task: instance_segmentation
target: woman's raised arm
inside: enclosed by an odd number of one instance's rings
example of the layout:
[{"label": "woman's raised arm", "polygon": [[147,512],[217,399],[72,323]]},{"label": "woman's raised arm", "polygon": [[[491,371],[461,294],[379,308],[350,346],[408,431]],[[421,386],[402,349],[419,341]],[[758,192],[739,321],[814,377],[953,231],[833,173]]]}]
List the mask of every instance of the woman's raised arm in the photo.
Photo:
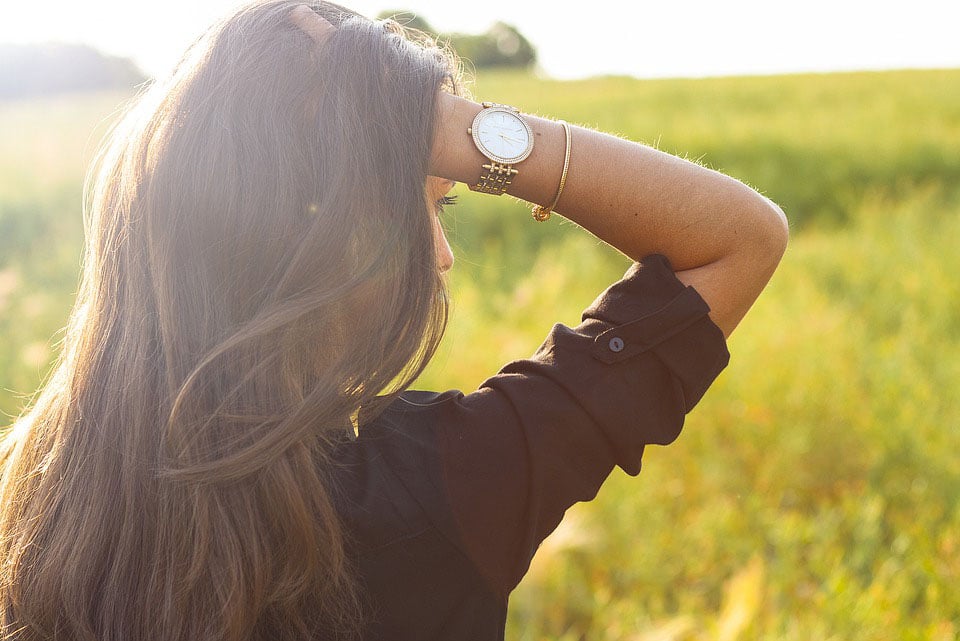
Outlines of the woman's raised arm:
[{"label": "woman's raised arm", "polygon": [[[566,185],[555,210],[636,261],[651,252],[666,255],[682,283],[694,286],[711,308],[710,317],[728,337],[766,285],[785,251],[788,235],[787,218],[777,205],[736,179],[644,145],[585,128],[572,126],[572,149]],[[441,91],[431,174],[474,185],[486,160],[466,132],[482,105]],[[557,191],[563,164],[566,138],[560,123],[524,113],[533,130],[536,145],[530,157],[515,166],[519,171],[507,192],[532,203],[549,204]]]}]

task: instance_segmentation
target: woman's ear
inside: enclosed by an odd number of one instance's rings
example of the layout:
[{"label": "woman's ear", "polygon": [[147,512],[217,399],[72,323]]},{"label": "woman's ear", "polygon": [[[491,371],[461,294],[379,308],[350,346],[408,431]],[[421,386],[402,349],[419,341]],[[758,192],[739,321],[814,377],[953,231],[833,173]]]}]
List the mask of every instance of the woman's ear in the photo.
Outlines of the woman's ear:
[{"label": "woman's ear", "polygon": [[290,12],[288,17],[291,22],[303,31],[314,40],[315,44],[319,47],[331,36],[335,29],[333,25],[306,5],[299,5]]}]

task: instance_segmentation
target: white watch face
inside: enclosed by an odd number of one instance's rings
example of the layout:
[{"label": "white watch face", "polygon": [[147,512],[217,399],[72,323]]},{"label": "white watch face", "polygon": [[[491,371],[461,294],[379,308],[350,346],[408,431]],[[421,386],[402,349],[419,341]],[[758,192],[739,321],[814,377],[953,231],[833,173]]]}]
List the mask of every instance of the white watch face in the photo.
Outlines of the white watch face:
[{"label": "white watch face", "polygon": [[495,161],[507,163],[515,163],[527,158],[532,150],[532,132],[526,122],[516,114],[508,110],[493,108],[488,108],[479,113],[472,129],[474,140],[483,153]]}]

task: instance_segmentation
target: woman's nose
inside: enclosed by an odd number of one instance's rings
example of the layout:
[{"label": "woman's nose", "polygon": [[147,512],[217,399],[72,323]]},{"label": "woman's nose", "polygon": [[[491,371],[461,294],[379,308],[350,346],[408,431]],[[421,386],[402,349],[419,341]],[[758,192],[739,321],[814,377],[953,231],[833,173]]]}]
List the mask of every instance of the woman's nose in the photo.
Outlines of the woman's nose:
[{"label": "woman's nose", "polygon": [[441,272],[445,272],[452,268],[454,257],[448,241],[438,219],[435,218],[435,245],[437,257],[437,263]]}]

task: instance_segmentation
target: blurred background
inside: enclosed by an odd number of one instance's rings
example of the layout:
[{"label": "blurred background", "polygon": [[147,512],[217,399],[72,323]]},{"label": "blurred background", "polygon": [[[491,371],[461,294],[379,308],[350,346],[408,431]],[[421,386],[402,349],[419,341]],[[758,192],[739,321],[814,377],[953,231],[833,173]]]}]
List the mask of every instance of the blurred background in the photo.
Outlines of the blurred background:
[{"label": "blurred background", "polygon": [[[621,135],[737,177],[780,204],[792,223],[791,245],[771,283],[729,341],[732,362],[693,412],[676,444],[647,450],[642,474],[632,479],[616,468],[594,502],[577,504],[539,550],[529,574],[511,597],[508,638],[526,640],[934,639],[960,639],[960,182],[960,6],[953,2],[697,2],[569,5],[499,0],[473,4],[411,0],[403,6],[364,0],[345,3],[373,18],[390,15],[450,42],[466,60],[474,96]],[[11,423],[49,370],[76,290],[82,245],[81,192],[84,174],[100,138],[137,87],[168,70],[188,43],[232,3],[224,1],[147,3],[91,0],[83,3],[7,4],[0,12],[0,424]],[[472,390],[509,360],[530,356],[556,321],[575,326],[583,309],[630,265],[628,259],[559,216],[539,225],[517,199],[480,197],[460,185],[460,203],[443,216],[457,259],[451,275],[454,313],[440,352],[414,388]]]}]

